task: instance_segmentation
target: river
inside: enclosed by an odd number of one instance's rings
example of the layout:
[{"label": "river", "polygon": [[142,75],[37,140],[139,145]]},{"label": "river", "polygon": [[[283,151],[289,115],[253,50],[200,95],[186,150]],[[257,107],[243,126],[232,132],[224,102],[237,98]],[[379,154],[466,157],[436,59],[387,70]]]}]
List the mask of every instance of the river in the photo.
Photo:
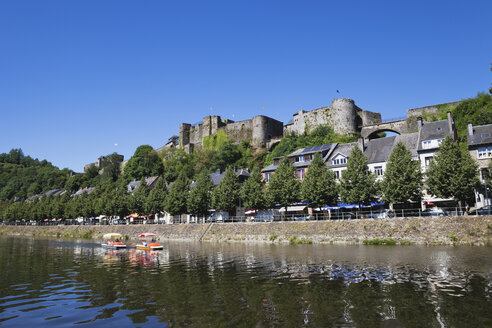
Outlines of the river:
[{"label": "river", "polygon": [[93,242],[52,239],[42,239],[0,236],[0,327],[65,327],[69,326],[94,327],[389,327],[492,327],[492,248],[488,247],[292,245],[274,245],[246,243],[165,242],[163,251],[149,252],[132,249],[115,251],[104,249]]}]

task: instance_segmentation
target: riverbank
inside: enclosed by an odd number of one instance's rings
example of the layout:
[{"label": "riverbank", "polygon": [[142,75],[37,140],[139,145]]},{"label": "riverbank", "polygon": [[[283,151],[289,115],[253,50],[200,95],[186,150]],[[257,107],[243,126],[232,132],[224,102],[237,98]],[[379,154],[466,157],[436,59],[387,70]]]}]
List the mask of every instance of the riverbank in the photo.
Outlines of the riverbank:
[{"label": "riverbank", "polygon": [[250,242],[308,244],[314,243],[341,244],[395,244],[406,245],[410,244],[427,245],[463,245],[492,246],[492,216],[482,216],[480,217],[452,217],[385,219],[378,219],[296,222],[204,224],[150,225],[81,226],[0,226],[0,235],[13,235],[66,238],[82,238],[98,240],[102,240],[102,235],[109,232],[117,232],[123,235],[125,240],[134,240],[141,232],[155,232],[159,241],[170,240],[189,240],[211,242]]}]

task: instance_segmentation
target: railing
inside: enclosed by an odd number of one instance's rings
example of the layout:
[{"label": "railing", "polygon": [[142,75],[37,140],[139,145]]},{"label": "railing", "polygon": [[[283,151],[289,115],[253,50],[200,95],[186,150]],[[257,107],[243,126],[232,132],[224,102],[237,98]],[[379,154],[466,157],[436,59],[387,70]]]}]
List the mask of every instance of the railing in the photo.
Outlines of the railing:
[{"label": "railing", "polygon": [[[320,213],[308,214],[284,214],[277,212],[271,215],[222,217],[217,219],[208,217],[183,217],[181,216],[171,217],[170,224],[207,224],[212,222],[221,224],[247,222],[253,223],[258,222],[301,221],[340,220],[363,219],[384,219],[418,217],[424,218],[450,216],[470,216],[464,208],[452,207],[426,210],[416,209],[396,209],[392,211],[385,209],[365,209],[359,210],[355,209],[337,209]],[[0,221],[0,225],[39,226],[72,225],[105,225],[162,224],[167,224],[162,220],[150,220],[138,220],[134,222],[121,220],[116,222],[109,222],[105,221],[101,222],[95,220],[80,222],[76,220],[46,221]]]}]

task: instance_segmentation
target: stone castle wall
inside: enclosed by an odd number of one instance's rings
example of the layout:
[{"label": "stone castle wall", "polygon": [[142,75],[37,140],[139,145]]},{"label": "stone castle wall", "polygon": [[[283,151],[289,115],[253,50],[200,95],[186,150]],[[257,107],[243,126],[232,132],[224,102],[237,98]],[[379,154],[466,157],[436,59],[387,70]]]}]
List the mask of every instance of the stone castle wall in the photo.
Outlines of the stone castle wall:
[{"label": "stone castle wall", "polygon": [[332,126],[336,133],[344,135],[354,135],[359,132],[362,126],[375,124],[381,122],[381,114],[362,110],[356,106],[352,99],[345,98],[333,99],[331,106],[324,107],[309,111],[302,110],[293,115],[293,124],[286,125],[284,132],[287,134],[293,132],[300,134],[311,131],[317,126],[326,124]]},{"label": "stone castle wall", "polygon": [[195,125],[191,125],[186,123],[181,124],[180,129],[180,145],[185,151],[190,152],[195,148],[202,148],[204,138],[215,134],[219,129],[223,129],[231,140],[236,143],[246,140],[251,141],[252,146],[256,148],[264,148],[269,140],[283,136],[283,123],[274,119],[260,115],[252,119],[235,122],[227,119],[223,119],[219,116],[207,116],[203,118],[203,122]]}]

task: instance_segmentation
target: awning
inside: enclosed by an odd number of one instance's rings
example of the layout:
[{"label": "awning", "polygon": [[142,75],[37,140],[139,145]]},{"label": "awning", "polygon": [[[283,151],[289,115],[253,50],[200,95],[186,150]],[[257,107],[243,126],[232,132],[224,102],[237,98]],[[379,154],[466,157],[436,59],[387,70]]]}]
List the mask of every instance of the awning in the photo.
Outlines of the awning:
[{"label": "awning", "polygon": [[[303,205],[301,206],[291,206],[287,207],[287,212],[291,212],[302,211],[307,207]],[[285,207],[283,207],[279,209],[279,212],[285,212]]]}]

